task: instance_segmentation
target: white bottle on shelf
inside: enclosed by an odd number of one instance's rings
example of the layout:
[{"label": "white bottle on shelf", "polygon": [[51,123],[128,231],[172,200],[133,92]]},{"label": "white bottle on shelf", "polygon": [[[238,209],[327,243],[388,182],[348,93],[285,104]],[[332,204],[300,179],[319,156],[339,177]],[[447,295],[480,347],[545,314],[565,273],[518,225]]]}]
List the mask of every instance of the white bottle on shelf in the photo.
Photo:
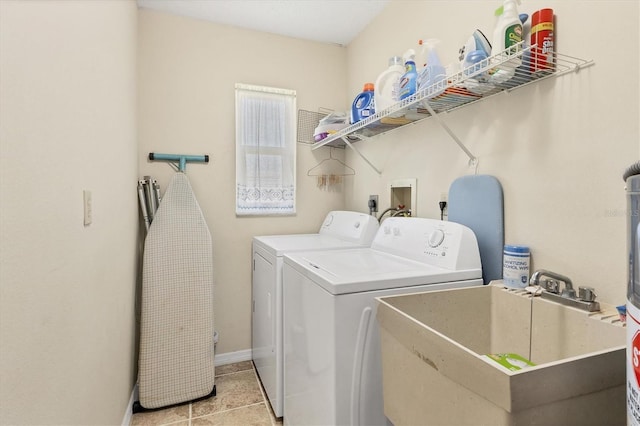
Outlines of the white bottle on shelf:
[{"label": "white bottle on shelf", "polygon": [[376,112],[382,111],[400,100],[399,97],[399,86],[398,81],[406,71],[401,56],[394,56],[389,59],[389,67],[379,75],[375,83],[375,98]]},{"label": "white bottle on shelf", "polygon": [[[493,35],[492,50],[493,62],[498,62],[504,60],[507,56],[511,56],[518,52],[512,49],[502,52],[522,42],[523,36],[523,26],[520,20],[517,7],[521,0],[504,0],[502,8],[497,10],[498,20]],[[491,81],[499,84],[511,78],[515,73],[515,69],[520,66],[522,61],[520,56],[515,56],[506,62],[499,64],[497,72],[492,76],[492,80],[501,80],[499,81]]]}]

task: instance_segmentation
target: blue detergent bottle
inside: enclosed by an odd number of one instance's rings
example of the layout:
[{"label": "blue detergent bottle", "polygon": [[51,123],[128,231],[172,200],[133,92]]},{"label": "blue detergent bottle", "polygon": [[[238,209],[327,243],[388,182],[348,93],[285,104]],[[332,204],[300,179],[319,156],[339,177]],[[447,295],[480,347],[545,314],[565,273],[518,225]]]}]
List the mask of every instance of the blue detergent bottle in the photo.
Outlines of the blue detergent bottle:
[{"label": "blue detergent bottle", "polygon": [[399,99],[402,100],[416,93],[417,87],[417,73],[415,61],[415,52],[413,49],[409,49],[403,56],[405,63],[405,74],[400,78],[399,85]]},{"label": "blue detergent bottle", "polygon": [[374,93],[374,83],[365,83],[363,92],[356,96],[352,105],[351,116],[351,122],[352,124],[367,118],[375,114]]}]

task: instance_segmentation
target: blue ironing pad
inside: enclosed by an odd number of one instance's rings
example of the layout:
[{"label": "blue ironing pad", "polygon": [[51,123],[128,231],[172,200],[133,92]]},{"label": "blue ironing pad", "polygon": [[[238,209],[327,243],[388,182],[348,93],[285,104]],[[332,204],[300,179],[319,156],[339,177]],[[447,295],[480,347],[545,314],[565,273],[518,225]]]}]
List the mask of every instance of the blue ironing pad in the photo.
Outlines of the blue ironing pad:
[{"label": "blue ironing pad", "polygon": [[462,224],[474,231],[478,242],[483,271],[483,280],[486,285],[491,281],[502,279],[502,270],[504,239],[504,222],[503,191],[500,183],[494,176],[486,175],[470,175],[458,178],[451,184],[448,196],[448,220]]}]

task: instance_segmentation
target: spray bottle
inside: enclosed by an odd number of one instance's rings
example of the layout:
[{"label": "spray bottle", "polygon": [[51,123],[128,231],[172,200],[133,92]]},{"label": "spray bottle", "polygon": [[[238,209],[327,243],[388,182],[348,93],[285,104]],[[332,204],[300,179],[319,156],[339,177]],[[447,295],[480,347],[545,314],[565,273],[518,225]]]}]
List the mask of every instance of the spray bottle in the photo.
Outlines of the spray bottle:
[{"label": "spray bottle", "polygon": [[[504,0],[503,6],[496,10],[495,14],[499,17],[493,34],[492,53],[494,56],[522,42],[523,38],[523,26],[520,20],[517,8],[517,4],[521,4],[521,0]],[[510,66],[515,68],[520,65],[521,59],[517,57],[508,62]],[[514,48],[504,53],[510,56],[518,52]]]},{"label": "spray bottle", "polygon": [[419,74],[424,68],[427,64],[429,49],[426,39],[418,39],[418,45],[419,47],[416,53],[415,61],[416,65],[416,70]]},{"label": "spray bottle", "polygon": [[494,14],[499,17],[493,34],[492,53],[492,62],[498,63],[507,58],[512,58],[507,61],[501,63],[492,70],[492,74],[489,81],[494,84],[501,84],[512,78],[515,74],[516,68],[520,66],[522,62],[520,56],[515,56],[518,52],[515,46],[522,42],[523,36],[523,27],[517,9],[520,0],[504,0],[503,6],[497,9]]},{"label": "spray bottle", "polygon": [[[438,82],[446,79],[446,72],[445,68],[441,63],[436,47],[441,41],[437,39],[429,39],[424,42],[420,39],[420,44],[424,47],[423,49],[424,63],[421,71],[418,71],[418,84],[417,89],[420,90],[426,89]],[[444,91],[444,87],[437,90],[432,90],[428,97],[434,97],[440,94]]]}]

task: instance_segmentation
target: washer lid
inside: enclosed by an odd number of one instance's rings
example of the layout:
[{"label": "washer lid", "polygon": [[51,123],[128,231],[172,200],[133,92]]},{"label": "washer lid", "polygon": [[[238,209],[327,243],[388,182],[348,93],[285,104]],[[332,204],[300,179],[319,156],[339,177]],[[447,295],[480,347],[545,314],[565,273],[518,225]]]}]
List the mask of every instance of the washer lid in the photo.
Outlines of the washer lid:
[{"label": "washer lid", "polygon": [[369,248],[353,248],[355,249],[291,253],[284,256],[285,268],[290,267],[302,274],[332,294],[342,294],[412,286],[466,280],[478,280],[480,284],[482,275],[481,269],[460,270],[454,271],[412,260]]},{"label": "washer lid", "polygon": [[339,248],[345,249],[365,246],[352,241],[347,241],[330,235],[318,234],[293,234],[291,235],[284,235],[262,236],[254,237],[253,241],[255,245],[262,247],[269,253],[275,256],[281,256],[287,252],[317,250],[327,250]]}]

